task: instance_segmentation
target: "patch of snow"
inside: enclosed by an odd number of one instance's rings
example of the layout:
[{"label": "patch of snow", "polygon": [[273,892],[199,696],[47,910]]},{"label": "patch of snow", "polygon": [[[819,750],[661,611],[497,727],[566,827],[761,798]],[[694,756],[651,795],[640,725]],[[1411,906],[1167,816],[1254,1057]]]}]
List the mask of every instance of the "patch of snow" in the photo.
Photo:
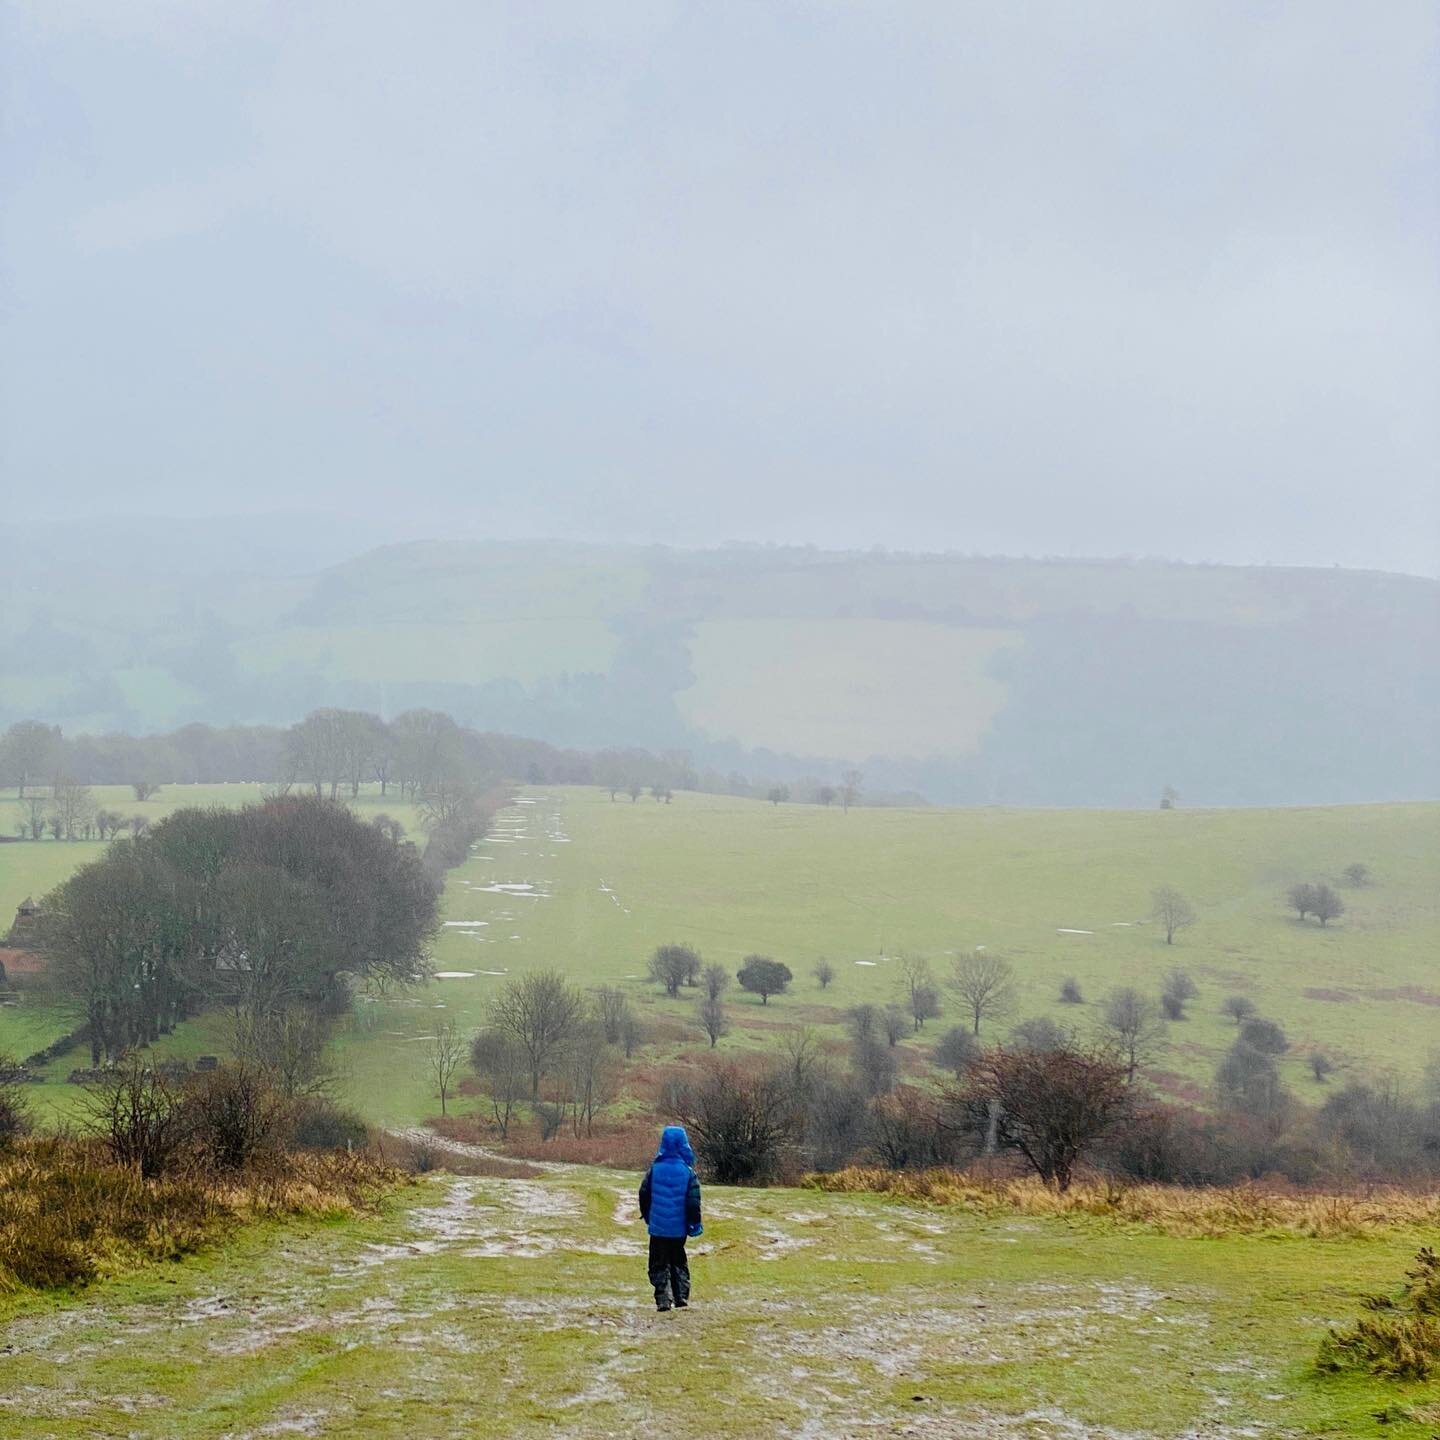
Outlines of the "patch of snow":
[{"label": "patch of snow", "polygon": [[474,978],[476,972],[464,971],[443,971],[439,972],[435,972],[433,978],[438,979],[467,978]]},{"label": "patch of snow", "polygon": [[1066,928],[1062,927],[1057,929],[1057,934],[1084,935],[1092,935],[1096,932],[1092,930],[1084,929]]},{"label": "patch of snow", "polygon": [[878,962],[871,960],[866,960],[862,959],[854,962],[857,966],[873,967],[876,966]]}]

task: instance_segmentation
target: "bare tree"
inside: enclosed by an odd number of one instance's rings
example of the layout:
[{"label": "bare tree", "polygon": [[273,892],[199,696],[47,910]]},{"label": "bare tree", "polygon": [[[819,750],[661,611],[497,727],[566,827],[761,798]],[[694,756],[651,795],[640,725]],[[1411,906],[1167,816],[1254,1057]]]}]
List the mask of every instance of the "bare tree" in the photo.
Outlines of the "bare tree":
[{"label": "bare tree", "polygon": [[90,788],[67,777],[56,778],[53,788],[51,804],[52,825],[58,822],[55,833],[57,839],[76,840],[93,825],[96,808]]},{"label": "bare tree", "polygon": [[1071,1184],[1075,1166],[1086,1150],[1117,1125],[1127,1112],[1129,1099],[1125,1065],[1106,1052],[1069,1048],[1016,1051],[998,1049],[985,1053],[971,1067],[958,1097],[971,1113],[995,1117],[999,1143],[1018,1149],[1042,1180],[1063,1194]]},{"label": "bare tree", "polygon": [[1166,944],[1173,944],[1175,934],[1180,930],[1188,927],[1194,923],[1196,917],[1193,908],[1185,897],[1175,888],[1167,885],[1158,887],[1151,892],[1152,905],[1151,918],[1164,929]]},{"label": "bare tree", "polygon": [[786,802],[790,799],[790,788],[786,785],[776,785],[769,788],[766,798],[771,802],[773,806],[777,806],[781,803]]},{"label": "bare tree", "polygon": [[633,1012],[628,1009],[622,1021],[621,1034],[621,1045],[626,1059],[632,1059],[634,1054],[646,1041],[644,1026]]},{"label": "bare tree", "polygon": [[438,1024],[426,1047],[425,1062],[428,1076],[433,1081],[441,1102],[442,1116],[447,1115],[447,1104],[456,1073],[463,1062],[469,1048],[468,1042],[454,1023],[449,1021]]},{"label": "bare tree", "polygon": [[1308,882],[1300,882],[1291,886],[1287,892],[1287,899],[1290,906],[1296,910],[1298,919],[1303,920],[1313,907],[1315,895],[1315,886]]},{"label": "bare tree", "polygon": [[1316,1083],[1324,1083],[1335,1068],[1333,1061],[1322,1051],[1312,1051],[1309,1055],[1307,1060],[1308,1066]]},{"label": "bare tree", "polygon": [[941,1013],[939,989],[935,983],[928,960],[921,956],[901,955],[899,962],[899,969],[905,996],[905,1003],[916,1031],[922,1029],[926,1019],[935,1018]]},{"label": "bare tree", "polygon": [[730,984],[730,975],[724,966],[714,962],[704,967],[701,978],[707,1000],[717,1001]]},{"label": "bare tree", "polygon": [[841,774],[840,797],[844,811],[848,813],[848,809],[859,801],[862,792],[863,776],[862,772],[857,769],[848,769]]},{"label": "bare tree", "polygon": [[493,1116],[502,1139],[506,1138],[515,1111],[527,1092],[529,1074],[527,1057],[524,1049],[509,1033],[488,1027],[476,1035],[471,1046],[471,1062],[489,1097]]},{"label": "bare tree", "polygon": [[48,797],[32,793],[20,799],[22,818],[19,828],[20,833],[36,841],[42,839],[49,819],[50,807]]},{"label": "bare tree", "polygon": [[145,802],[160,792],[161,786],[154,781],[147,779],[134,781],[131,788],[134,798],[137,802]]},{"label": "bare tree", "polygon": [[728,1032],[729,1025],[724,1006],[718,995],[708,995],[700,1000],[697,1013],[700,1025],[709,1038],[711,1049],[715,1047],[719,1039]]},{"label": "bare tree", "polygon": [[615,1076],[614,1052],[605,1040],[603,1025],[598,1021],[585,1021],[580,1024],[566,1051],[562,1075],[565,1085],[565,1100],[571,1113],[573,1134],[592,1135],[595,1112],[609,1101],[613,1092]]},{"label": "bare tree", "polygon": [[763,1183],[776,1175],[786,1147],[796,1138],[800,1118],[784,1077],[778,1074],[754,1075],[732,1065],[715,1065],[698,1085],[682,1096],[681,1117],[694,1140],[699,1159],[711,1178],[721,1184]]},{"label": "bare tree", "polygon": [[1062,1003],[1074,1005],[1083,1004],[1083,996],[1081,987],[1076,977],[1071,976],[1064,979],[1061,984],[1059,997]]},{"label": "bare tree", "polygon": [[899,1006],[891,1004],[884,1007],[880,1014],[880,1025],[888,1046],[894,1047],[910,1028],[910,1022],[904,1011]]},{"label": "bare tree", "polygon": [[668,996],[675,997],[690,975],[698,973],[700,966],[700,956],[691,946],[679,944],[667,944],[659,947],[654,951],[649,961],[648,972],[650,978],[663,985]]},{"label": "bare tree", "polygon": [[1102,1029],[1115,1044],[1126,1062],[1127,1079],[1133,1081],[1137,1070],[1154,1052],[1165,1036],[1164,1024],[1153,1001],[1132,987],[1121,987],[1107,995],[1102,1012]]},{"label": "bare tree", "polygon": [[785,1032],[781,1042],[781,1050],[786,1060],[786,1072],[797,1096],[807,1093],[820,1061],[820,1046],[814,1031],[807,1025]]},{"label": "bare tree", "polygon": [[247,1010],[237,1011],[232,1020],[231,1047],[236,1058],[266,1074],[277,1090],[287,1098],[326,1093],[336,1078],[326,1059],[327,1021],[315,1008],[297,1005],[257,1015]]},{"label": "bare tree", "polygon": [[812,972],[819,986],[822,990],[826,990],[835,977],[834,967],[828,959],[821,957],[814,966]]},{"label": "bare tree", "polygon": [[606,1043],[613,1045],[621,1044],[625,1020],[629,1011],[629,998],[620,987],[607,986],[598,988],[596,992],[596,1011],[604,1032]]},{"label": "bare tree", "polygon": [[969,1029],[962,1025],[948,1029],[935,1047],[932,1058],[937,1066],[951,1072],[959,1079],[982,1053],[982,1047]]},{"label": "bare tree", "polygon": [[1360,862],[1355,862],[1346,866],[1342,873],[1344,880],[1353,888],[1363,888],[1370,884],[1372,877],[1370,866]]},{"label": "bare tree", "polygon": [[832,805],[837,797],[837,792],[834,786],[827,784],[821,784],[815,791],[815,802],[826,808]]},{"label": "bare tree", "polygon": [[60,758],[63,744],[60,728],[31,720],[24,720],[11,725],[0,738],[0,770],[6,781],[17,786],[17,798],[24,800],[27,786],[38,783],[52,775]]},{"label": "bare tree", "polygon": [[583,996],[558,971],[537,971],[512,981],[496,996],[491,1006],[490,1019],[492,1027],[510,1036],[525,1053],[529,1074],[531,1100],[538,1099],[541,1080],[563,1053],[584,1015]]},{"label": "bare tree", "polygon": [[956,958],[952,983],[972,1020],[972,1032],[978,1036],[983,1019],[1003,1017],[1013,1007],[1015,996],[1015,980],[1013,967],[1002,957],[979,948]]}]

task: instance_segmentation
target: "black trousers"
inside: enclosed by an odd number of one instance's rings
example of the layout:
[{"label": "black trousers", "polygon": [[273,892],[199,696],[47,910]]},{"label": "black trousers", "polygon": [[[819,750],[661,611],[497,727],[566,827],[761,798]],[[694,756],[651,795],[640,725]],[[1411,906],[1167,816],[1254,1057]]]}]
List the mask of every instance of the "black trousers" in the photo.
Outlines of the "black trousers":
[{"label": "black trousers", "polygon": [[685,1237],[674,1238],[651,1236],[649,1243],[648,1271],[657,1305],[669,1305],[672,1297],[675,1302],[688,1302],[690,1283]]}]

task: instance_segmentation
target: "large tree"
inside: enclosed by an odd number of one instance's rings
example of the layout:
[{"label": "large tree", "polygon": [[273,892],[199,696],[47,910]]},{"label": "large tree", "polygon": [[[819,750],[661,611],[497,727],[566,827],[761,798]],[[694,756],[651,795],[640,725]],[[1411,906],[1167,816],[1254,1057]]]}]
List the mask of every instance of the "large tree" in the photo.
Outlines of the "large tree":
[{"label": "large tree", "polygon": [[559,971],[537,971],[509,982],[492,1001],[489,1017],[491,1028],[516,1043],[527,1059],[530,1099],[538,1099],[542,1080],[550,1073],[577,1034],[585,1016],[584,996]]},{"label": "large tree", "polygon": [[1176,933],[1194,923],[1196,915],[1188,900],[1174,887],[1166,885],[1155,888],[1151,893],[1152,904],[1151,917],[1164,931],[1166,943],[1173,944]]},{"label": "large tree", "polygon": [[1002,957],[978,948],[956,958],[952,983],[971,1019],[973,1033],[978,1036],[983,1019],[1003,1017],[1012,1008],[1015,996],[1015,980],[1013,967]]},{"label": "large tree", "polygon": [[783,993],[793,978],[792,973],[786,964],[762,955],[751,955],[746,957],[736,974],[742,989],[761,995],[762,1004],[768,1004],[768,995]]},{"label": "large tree", "polygon": [[1151,1056],[1166,1034],[1164,1024],[1156,1003],[1132,987],[1120,987],[1106,997],[1102,1011],[1102,1029],[1126,1060],[1127,1079],[1133,1081],[1138,1067]]}]

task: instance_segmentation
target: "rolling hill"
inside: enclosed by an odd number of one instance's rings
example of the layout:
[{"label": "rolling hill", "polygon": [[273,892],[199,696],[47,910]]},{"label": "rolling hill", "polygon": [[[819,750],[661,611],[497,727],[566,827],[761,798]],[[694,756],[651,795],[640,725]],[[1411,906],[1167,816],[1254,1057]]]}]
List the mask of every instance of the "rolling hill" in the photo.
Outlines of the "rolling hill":
[{"label": "rolling hill", "polygon": [[250,527],[173,530],[160,521],[142,533],[9,532],[0,625],[0,724],[31,715],[78,730],[166,728],[193,721],[286,723],[320,704],[395,712],[418,705],[442,709],[471,724],[577,745],[633,744],[690,751],[701,764],[780,778],[862,766],[871,790],[915,792],[940,803],[1149,806],[1167,784],[1193,804],[1280,804],[1422,799],[1440,796],[1440,581],[1379,573],[730,547],[708,551],[547,543],[426,542],[385,546],[335,561],[356,532],[317,525],[314,537]]}]

